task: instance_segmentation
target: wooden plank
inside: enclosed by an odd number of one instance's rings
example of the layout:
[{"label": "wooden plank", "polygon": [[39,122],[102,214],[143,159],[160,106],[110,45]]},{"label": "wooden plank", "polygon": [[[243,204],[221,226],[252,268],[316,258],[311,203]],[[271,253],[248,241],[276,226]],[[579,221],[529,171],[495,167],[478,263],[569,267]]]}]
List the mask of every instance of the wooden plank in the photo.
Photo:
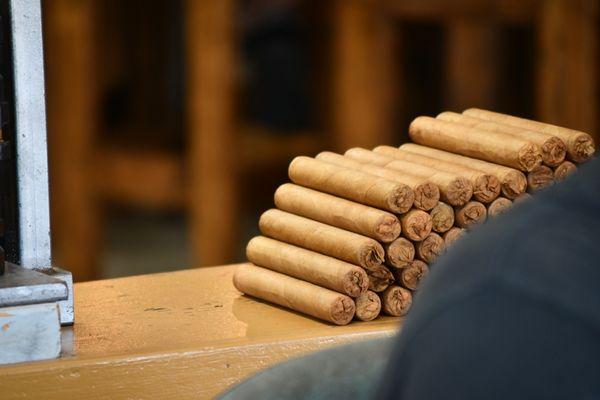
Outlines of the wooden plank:
[{"label": "wooden plank", "polygon": [[600,66],[598,60],[598,2],[594,0],[549,0],[541,3],[538,30],[537,91],[537,117],[542,121],[585,131],[595,136],[596,142],[600,139],[598,135],[598,70]]},{"label": "wooden plank", "polygon": [[498,70],[497,56],[496,31],[495,26],[489,18],[481,19],[466,17],[460,17],[447,20],[446,88],[445,99],[447,108],[459,112],[466,108],[474,107],[485,108],[493,108],[495,101],[495,86]]},{"label": "wooden plank", "polygon": [[395,61],[397,54],[395,46],[397,38],[392,20],[364,2],[338,0],[335,4],[334,11],[333,68],[332,73],[333,95],[333,145],[335,149],[341,151],[354,146],[369,147],[391,142],[394,129],[394,117],[398,112],[395,102],[398,90],[396,76],[400,75],[399,66]]},{"label": "wooden plank", "polygon": [[277,362],[313,351],[344,343],[393,335],[398,329],[398,319],[387,317],[366,323],[354,322],[347,326],[338,327],[241,295],[230,283],[235,266],[224,266],[75,284],[76,325],[65,330],[63,349],[71,346],[73,354],[67,354],[60,360],[0,367],[0,391],[4,400],[28,397],[50,399],[81,398],[91,399],[150,398],[170,399],[191,398],[211,398],[246,377]]},{"label": "wooden plank", "polygon": [[94,55],[94,2],[90,0],[74,1],[68,0],[44,1],[45,52],[46,60],[49,158],[51,191],[51,204],[53,251],[54,258],[58,265],[66,266],[73,274],[75,280],[89,280],[97,276],[97,255],[100,227],[99,207],[94,196],[90,172],[94,139],[97,128],[97,103],[95,76],[96,65]]},{"label": "wooden plank", "polygon": [[238,207],[236,187],[236,147],[234,137],[234,92],[235,50],[233,26],[235,14],[235,0],[211,1],[187,0],[185,4],[185,20],[187,63],[186,106],[187,110],[188,160],[189,167],[191,239],[197,265],[214,265],[231,261],[237,241]]}]

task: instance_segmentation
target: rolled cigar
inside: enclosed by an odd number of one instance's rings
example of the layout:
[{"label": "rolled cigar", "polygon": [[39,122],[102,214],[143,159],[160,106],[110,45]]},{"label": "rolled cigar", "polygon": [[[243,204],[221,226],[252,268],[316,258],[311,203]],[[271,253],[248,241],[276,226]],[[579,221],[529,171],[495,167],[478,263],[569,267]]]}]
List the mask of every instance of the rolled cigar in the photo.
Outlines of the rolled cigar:
[{"label": "rolled cigar", "polygon": [[438,187],[431,182],[415,176],[402,174],[379,166],[358,161],[349,157],[327,151],[319,153],[316,157],[317,159],[335,164],[341,166],[388,179],[407,185],[412,189],[414,200],[414,207],[424,210],[429,210],[435,206],[440,196]]},{"label": "rolled cigar", "polygon": [[422,210],[414,209],[400,216],[400,220],[402,227],[403,236],[414,241],[421,241],[430,234],[432,227],[432,220],[429,214]]},{"label": "rolled cigar", "polygon": [[513,199],[525,192],[527,184],[525,175],[521,172],[515,169],[488,162],[475,159],[444,151],[409,143],[401,146],[400,149],[415,153],[425,155],[429,157],[462,165],[468,167],[477,169],[489,174],[495,175],[500,180],[502,193],[509,199]]},{"label": "rolled cigar", "polygon": [[407,175],[411,174],[430,181],[438,186],[440,193],[440,198],[444,201],[452,205],[461,205],[466,203],[472,196],[473,192],[473,188],[468,179],[455,174],[448,173],[423,165],[397,159],[386,153],[386,146],[381,146],[374,149],[373,153],[383,161],[387,161],[385,168],[392,169]]},{"label": "rolled cigar", "polygon": [[397,268],[404,268],[414,259],[415,255],[415,248],[412,242],[402,237],[401,237],[388,244],[384,245],[385,255],[385,259],[388,265]]},{"label": "rolled cigar", "polygon": [[432,219],[432,230],[439,233],[443,233],[449,230],[454,224],[454,209],[446,203],[439,202],[437,206],[430,211],[430,215]]},{"label": "rolled cigar", "polygon": [[422,116],[413,120],[409,127],[409,136],[416,143],[463,155],[480,159],[525,171],[530,171],[542,163],[540,147],[526,140],[502,133],[486,131],[455,123]]},{"label": "rolled cigar", "polygon": [[453,163],[440,160],[423,155],[409,152],[401,149],[388,146],[380,146],[374,149],[374,152],[385,154],[397,159],[423,165],[441,171],[449,172],[463,177],[467,179],[471,182],[473,189],[473,198],[484,203],[489,203],[499,196],[501,189],[500,181],[496,176],[482,172],[478,170]]},{"label": "rolled cigar", "polygon": [[527,140],[539,146],[543,163],[550,166],[555,166],[561,163],[564,159],[566,155],[566,146],[563,140],[556,136],[548,135],[535,131],[517,127],[503,123],[496,122],[482,119],[463,114],[451,112],[444,112],[435,117],[441,120],[463,124],[473,128],[489,131],[504,133]]},{"label": "rolled cigar", "polygon": [[565,161],[562,163],[554,169],[554,179],[557,181],[563,181],[566,177],[575,172],[576,172],[577,168],[575,164],[569,161]]},{"label": "rolled cigar", "polygon": [[535,191],[551,185],[554,183],[554,171],[547,166],[543,165],[534,169],[527,174],[528,187],[531,191]]},{"label": "rolled cigar", "polygon": [[567,153],[567,158],[575,162],[583,162],[589,159],[595,153],[595,146],[593,138],[588,134],[583,132],[540,122],[503,114],[474,108],[463,111],[463,114],[478,118],[506,124],[543,133],[552,136],[556,136],[563,140],[566,145]]},{"label": "rolled cigar", "polygon": [[499,197],[498,199],[494,200],[494,202],[490,203],[487,208],[487,217],[489,218],[494,217],[503,213],[507,211],[512,205],[512,201],[508,199],[503,197]]},{"label": "rolled cigar", "polygon": [[486,220],[487,214],[486,208],[481,202],[472,201],[461,207],[457,207],[455,210],[455,221],[456,225],[462,228],[466,228],[471,227],[477,224],[482,223]]},{"label": "rolled cigar", "polygon": [[369,279],[369,290],[376,292],[382,292],[390,285],[395,281],[394,276],[390,270],[386,266],[380,265],[375,269],[368,271]]},{"label": "rolled cigar", "polygon": [[241,266],[234,272],[233,284],[241,292],[320,319],[339,325],[345,325],[351,321],[355,313],[355,303],[350,297],[333,291],[286,275],[253,265],[248,263]]},{"label": "rolled cigar", "polygon": [[378,295],[372,291],[368,290],[355,299],[355,318],[362,321],[370,321],[376,318],[380,314],[381,308],[381,301]]},{"label": "rolled cigar", "polygon": [[340,167],[335,165],[308,157],[301,156],[295,158],[290,164],[288,171],[290,179],[297,184],[364,204],[397,213],[401,213],[410,208],[414,198],[411,190],[408,186],[382,178],[369,175],[362,172]]},{"label": "rolled cigar", "polygon": [[453,244],[465,233],[465,230],[461,228],[457,227],[454,227],[444,233],[443,237],[445,242],[445,247],[446,249]]},{"label": "rolled cigar", "polygon": [[385,211],[293,184],[287,183],[277,189],[274,196],[275,204],[279,209],[360,234],[367,236],[385,243],[393,241],[400,235],[401,227],[399,220],[395,215]]},{"label": "rolled cigar", "polygon": [[445,243],[442,237],[436,233],[432,233],[426,237],[423,241],[417,242],[415,246],[416,256],[421,260],[429,264],[433,262],[444,250]]},{"label": "rolled cigar", "polygon": [[369,270],[374,269],[384,261],[384,251],[382,246],[373,239],[351,232],[275,209],[271,209],[263,213],[259,221],[259,229],[265,236],[342,260]]},{"label": "rolled cigar", "polygon": [[413,260],[409,266],[403,269],[396,271],[396,276],[397,280],[401,286],[411,290],[416,290],[419,284],[422,280],[429,272],[429,268],[427,264],[421,260]]},{"label": "rolled cigar", "polygon": [[412,294],[407,290],[401,287],[394,285],[385,290],[381,295],[382,309],[385,314],[392,316],[400,317],[407,314],[412,304]]},{"label": "rolled cigar", "polygon": [[261,236],[251,239],[246,248],[246,254],[249,261],[256,265],[270,269],[347,295],[351,297],[357,297],[366,291],[369,285],[369,279],[366,273],[362,268],[328,256],[265,237]]}]

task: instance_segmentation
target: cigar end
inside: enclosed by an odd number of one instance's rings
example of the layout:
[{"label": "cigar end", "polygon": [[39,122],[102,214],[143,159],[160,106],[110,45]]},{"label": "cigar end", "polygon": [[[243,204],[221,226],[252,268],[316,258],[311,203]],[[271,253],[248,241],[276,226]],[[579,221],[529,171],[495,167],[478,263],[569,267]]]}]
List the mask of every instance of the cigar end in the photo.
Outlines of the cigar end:
[{"label": "cigar end", "polygon": [[369,283],[369,279],[367,273],[362,269],[358,267],[348,272],[344,280],[344,289],[345,293],[351,297],[357,297],[361,295],[368,289]]},{"label": "cigar end", "polygon": [[487,216],[487,211],[485,207],[482,203],[475,201],[471,201],[456,211],[456,220],[459,226],[463,228],[468,228],[480,223],[484,222]]},{"label": "cigar end", "polygon": [[431,232],[432,226],[432,220],[429,214],[421,210],[413,210],[401,217],[402,229],[406,238],[416,241],[421,241]]},{"label": "cigar end", "polygon": [[393,274],[386,266],[380,266],[376,269],[368,272],[369,280],[369,290],[376,292],[382,292],[387,288],[393,283],[395,279]]},{"label": "cigar end", "polygon": [[383,309],[386,314],[399,317],[403,316],[407,314],[412,304],[412,295],[408,290],[398,286],[393,286],[388,288],[383,295]]},{"label": "cigar end", "polygon": [[582,162],[586,161],[594,155],[595,151],[595,146],[593,138],[588,134],[584,133],[580,133],[576,138],[574,142],[570,148],[568,154],[571,159],[576,162]]},{"label": "cigar end", "polygon": [[473,187],[471,183],[465,178],[461,177],[457,177],[450,182],[446,195],[448,203],[454,206],[460,206],[466,204],[471,198],[473,194]]},{"label": "cigar end", "polygon": [[394,241],[388,245],[385,253],[386,261],[392,266],[396,268],[405,268],[414,259],[415,253],[415,248],[413,244],[408,240],[404,238],[399,238]]},{"label": "cigar end", "polygon": [[487,174],[482,175],[478,176],[473,187],[473,195],[475,199],[484,203],[489,203],[498,197],[501,191],[501,185],[499,180],[495,176]]},{"label": "cigar end", "polygon": [[576,172],[577,168],[575,164],[569,161],[565,161],[559,165],[554,171],[554,179],[557,181],[563,181],[566,177],[575,172]]},{"label": "cigar end", "polygon": [[381,310],[381,301],[378,295],[371,291],[367,291],[364,293],[355,300],[355,305],[356,311],[355,315],[356,319],[363,321],[370,321],[376,318],[380,314]]},{"label": "cigar end", "polygon": [[566,144],[559,138],[554,136],[546,140],[541,147],[542,160],[544,164],[551,166],[556,166],[563,162],[566,156]]},{"label": "cigar end", "polygon": [[550,185],[554,183],[554,172],[548,167],[543,165],[534,169],[528,173],[527,178],[528,187],[534,191],[539,190]]},{"label": "cigar end", "polygon": [[495,217],[507,211],[512,205],[512,201],[506,198],[501,198],[494,200],[488,207],[487,212],[487,216],[490,218]]},{"label": "cigar end", "polygon": [[461,237],[465,234],[465,230],[458,227],[454,227],[447,231],[443,236],[445,244],[445,249],[447,249],[453,244]]},{"label": "cigar end", "polygon": [[406,185],[398,184],[392,195],[389,199],[388,202],[390,209],[399,214],[407,212],[413,205],[415,198],[414,193],[412,189]]},{"label": "cigar end", "polygon": [[417,186],[414,191],[414,206],[420,209],[427,211],[432,209],[438,204],[440,196],[439,188],[432,183],[427,182]]},{"label": "cigar end", "polygon": [[355,305],[354,301],[350,298],[346,296],[340,295],[337,301],[333,302],[331,307],[330,312],[331,321],[338,325],[346,325],[351,321],[354,316],[355,312]]},{"label": "cigar end", "polygon": [[506,174],[505,178],[502,184],[502,191],[505,196],[510,199],[514,199],[518,197],[526,191],[527,185],[527,180],[524,174],[519,171],[513,170]]},{"label": "cigar end", "polygon": [[397,239],[401,232],[401,225],[397,217],[391,214],[383,216],[377,224],[375,230],[375,234],[379,240],[385,243],[389,243]]},{"label": "cigar end", "polygon": [[432,233],[426,238],[417,244],[417,253],[420,259],[428,263],[432,263],[444,250],[444,240],[436,233]]},{"label": "cigar end", "polygon": [[361,248],[360,260],[364,261],[362,267],[368,270],[372,270],[377,268],[383,263],[385,255],[384,249],[379,243],[374,240],[370,240],[369,243]]},{"label": "cigar end", "polygon": [[416,290],[421,282],[429,272],[429,267],[424,261],[420,260],[413,260],[408,267],[404,269],[399,272],[399,280],[404,287],[411,290]]},{"label": "cigar end", "polygon": [[432,220],[432,230],[436,232],[441,233],[448,231],[454,224],[454,212],[453,208],[446,204],[440,202],[430,213]]},{"label": "cigar end", "polygon": [[533,170],[534,168],[539,167],[542,163],[542,157],[540,147],[531,143],[527,143],[519,150],[518,159],[521,169],[528,172]]}]

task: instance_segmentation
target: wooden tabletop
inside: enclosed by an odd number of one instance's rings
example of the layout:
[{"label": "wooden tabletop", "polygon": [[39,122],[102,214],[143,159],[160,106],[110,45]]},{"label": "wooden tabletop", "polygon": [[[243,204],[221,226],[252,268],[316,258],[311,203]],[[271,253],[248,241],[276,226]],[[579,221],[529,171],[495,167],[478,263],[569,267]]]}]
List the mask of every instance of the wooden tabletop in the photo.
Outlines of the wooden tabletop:
[{"label": "wooden tabletop", "polygon": [[335,326],[240,294],[232,285],[232,273],[237,266],[222,266],[75,284],[75,327],[63,329],[63,358],[56,360],[0,367],[0,391],[2,399],[31,398],[59,399],[74,398],[98,399],[103,398],[158,398],[162,399],[211,398],[242,379],[277,362],[333,345],[393,335],[398,328],[398,319],[386,317],[367,323],[355,322],[343,327]]}]

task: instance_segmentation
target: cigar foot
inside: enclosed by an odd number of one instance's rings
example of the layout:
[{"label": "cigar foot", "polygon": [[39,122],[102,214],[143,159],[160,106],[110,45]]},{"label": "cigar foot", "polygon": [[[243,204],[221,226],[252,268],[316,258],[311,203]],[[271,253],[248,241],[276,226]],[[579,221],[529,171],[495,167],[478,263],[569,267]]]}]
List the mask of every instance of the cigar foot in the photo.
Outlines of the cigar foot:
[{"label": "cigar foot", "polygon": [[429,214],[421,210],[412,210],[402,216],[401,216],[402,232],[408,238],[415,241],[421,241],[431,232],[432,226],[432,220]]},{"label": "cigar foot", "polygon": [[499,196],[501,189],[501,185],[499,179],[492,175],[485,174],[480,176],[475,180],[473,188],[473,195],[475,199],[484,203],[490,203]]},{"label": "cigar foot", "polygon": [[564,160],[566,153],[566,146],[563,140],[557,137],[551,137],[545,141],[541,147],[542,159],[545,164],[551,166],[556,166],[560,164]]},{"label": "cigar foot", "polygon": [[386,246],[385,252],[386,256],[386,260],[388,264],[396,268],[403,268],[409,265],[410,262],[414,259],[415,253],[415,249],[413,244],[408,240],[404,238],[399,238]]},{"label": "cigar foot", "polygon": [[382,308],[385,313],[392,316],[403,316],[407,314],[412,304],[412,296],[410,291],[398,286],[390,286],[382,295]]},{"label": "cigar foot", "polygon": [[512,205],[512,201],[508,199],[502,197],[493,201],[488,207],[487,211],[487,215],[489,218],[494,217],[503,213],[507,211]]},{"label": "cigar foot", "polygon": [[344,281],[344,293],[352,297],[356,297],[360,295],[366,291],[369,285],[369,281],[367,275],[358,271],[351,271],[346,274]]},{"label": "cigar foot", "polygon": [[569,153],[570,158],[574,161],[579,162],[583,162],[587,160],[592,157],[595,151],[595,147],[593,139],[590,135],[586,134],[581,134],[576,137]]},{"label": "cigar foot", "polygon": [[419,258],[420,259],[427,263],[431,263],[443,252],[444,248],[444,241],[441,236],[436,233],[432,233],[422,241],[417,243],[416,248],[416,252]]},{"label": "cigar foot", "polygon": [[413,260],[408,267],[397,272],[397,277],[402,286],[408,289],[412,290],[416,290],[421,282],[429,272],[429,268],[427,264],[420,260]]},{"label": "cigar foot", "polygon": [[514,199],[524,193],[527,187],[527,180],[524,174],[518,171],[511,171],[506,174],[506,178],[502,185],[502,191],[505,196],[510,199]]},{"label": "cigar foot", "polygon": [[361,250],[361,254],[360,259],[365,261],[365,265],[363,267],[368,270],[372,270],[376,268],[382,264],[384,260],[385,254],[382,246],[373,244],[373,246],[364,246]]},{"label": "cigar foot", "polygon": [[454,209],[448,205],[441,202],[431,210],[430,215],[432,219],[432,230],[436,232],[441,233],[448,231],[454,224]]},{"label": "cigar foot", "polygon": [[524,170],[528,172],[541,165],[542,159],[539,147],[530,143],[525,145],[519,150],[518,159],[521,166]]},{"label": "cigar foot", "polygon": [[428,211],[434,208],[438,202],[440,197],[439,188],[435,185],[431,183],[427,182],[419,185],[415,188],[414,193],[415,198],[414,201],[414,206],[419,209]]},{"label": "cigar foot", "polygon": [[369,278],[369,290],[376,292],[380,292],[384,291],[387,287],[393,283],[395,279],[391,271],[387,268],[383,266],[379,266],[377,269],[368,272]]},{"label": "cigar foot", "polygon": [[391,215],[389,216],[382,217],[376,226],[375,233],[383,242],[387,243],[397,239],[401,232],[401,226],[398,219],[394,216]]},{"label": "cigar foot", "polygon": [[565,161],[555,168],[554,173],[554,178],[556,181],[560,181],[564,180],[567,176],[575,172],[576,172],[577,168],[575,164],[569,161]]},{"label": "cigar foot", "polygon": [[534,169],[527,174],[528,187],[533,191],[539,190],[550,185],[554,182],[554,172],[548,167],[543,165]]},{"label": "cigar foot", "polygon": [[395,209],[397,213],[403,213],[408,211],[412,207],[415,198],[413,190],[409,187],[405,185],[400,185],[395,191],[394,195],[389,197],[388,201],[391,209]]},{"label": "cigar foot", "polygon": [[487,211],[484,205],[480,202],[472,201],[461,207],[456,209],[455,219],[458,226],[462,228],[466,228],[470,227],[474,225],[485,221],[487,215]]},{"label": "cigar foot", "polygon": [[355,304],[356,311],[355,314],[355,318],[362,321],[370,321],[376,318],[380,314],[381,310],[381,301],[378,295],[371,291],[366,291],[366,292],[357,298],[356,297]]},{"label": "cigar foot", "polygon": [[445,243],[445,249],[447,249],[453,244],[461,237],[465,234],[465,230],[458,227],[453,227],[443,235],[443,236]]},{"label": "cigar foot", "polygon": [[450,182],[448,186],[448,189],[445,193],[446,201],[450,204],[455,206],[459,206],[467,203],[473,194],[473,188],[471,184],[467,179],[462,177],[458,177]]},{"label": "cigar foot", "polygon": [[355,313],[355,305],[353,300],[349,298],[340,298],[332,304],[330,311],[331,319],[333,322],[339,325],[345,325],[349,323],[352,319]]}]

